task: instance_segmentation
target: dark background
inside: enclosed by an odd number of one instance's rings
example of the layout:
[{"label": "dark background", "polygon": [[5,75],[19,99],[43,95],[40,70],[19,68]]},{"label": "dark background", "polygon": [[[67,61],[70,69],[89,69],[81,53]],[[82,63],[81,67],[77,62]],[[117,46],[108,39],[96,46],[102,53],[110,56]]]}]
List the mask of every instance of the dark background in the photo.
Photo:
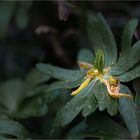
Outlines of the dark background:
[{"label": "dark background", "polygon": [[[81,48],[85,47],[89,48],[88,43],[83,43],[84,32],[85,24],[84,16],[88,13],[95,14],[99,12],[103,14],[114,34],[119,49],[121,37],[122,30],[124,26],[130,19],[135,18],[140,18],[140,1],[67,1],[67,2],[60,0],[58,1],[18,1],[0,2],[0,74],[1,82],[5,81],[5,80],[17,77],[24,78],[31,69],[36,67],[34,66],[40,62],[49,63],[66,68],[70,68],[71,69],[77,66],[76,60],[78,52]],[[44,133],[39,129],[42,125],[42,118],[31,118],[22,122],[27,127],[29,131],[33,131],[33,136],[36,137],[40,133]],[[139,30],[139,25],[135,34],[134,41],[139,38],[140,33]],[[10,9],[11,5],[13,7],[11,11]]]},{"label": "dark background", "polygon": [[[134,18],[140,18],[140,6],[138,1],[89,1],[70,1],[69,3],[74,5],[74,8],[64,3],[64,1],[16,1],[6,2],[5,7],[1,5],[1,21],[7,16],[4,11],[7,11],[7,7],[14,4],[13,10],[7,12],[11,12],[9,19],[5,26],[7,26],[3,29],[3,22],[0,23],[1,29],[2,29],[0,43],[0,64],[1,68],[0,70],[1,74],[0,77],[5,79],[13,77],[18,77],[25,76],[27,72],[39,62],[47,62],[64,67],[68,68],[72,68],[76,66],[76,57],[78,52],[80,48],[85,47],[89,47],[80,44],[81,37],[83,36],[82,32],[84,25],[84,19],[82,19],[82,13],[90,13],[95,14],[101,12],[104,16],[108,23],[112,29],[117,41],[118,45],[119,45],[121,39],[121,35],[122,29],[129,19]],[[136,37],[139,38],[139,30],[137,30]],[[24,12],[20,12],[20,9],[24,9]],[[20,14],[17,16],[19,12]],[[26,14],[23,13],[26,12]]]}]

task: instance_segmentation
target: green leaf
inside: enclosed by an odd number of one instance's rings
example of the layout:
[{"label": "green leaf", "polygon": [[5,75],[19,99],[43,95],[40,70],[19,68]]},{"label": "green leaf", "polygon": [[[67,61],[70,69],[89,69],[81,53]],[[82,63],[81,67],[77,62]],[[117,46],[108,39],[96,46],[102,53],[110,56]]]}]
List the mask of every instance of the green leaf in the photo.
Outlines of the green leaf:
[{"label": "green leaf", "polygon": [[11,136],[17,137],[17,138],[21,140],[25,140],[27,137],[27,133],[23,126],[21,125],[17,122],[12,120],[4,119],[0,119],[0,135],[4,137],[4,134],[6,138],[6,135]]},{"label": "green leaf", "polygon": [[132,80],[138,77],[140,77],[140,65],[139,65],[135,67],[123,74],[118,76],[119,80],[122,82],[127,82]]},{"label": "green leaf", "polygon": [[118,110],[118,103],[116,99],[114,99],[110,98],[110,100],[109,104],[107,108],[108,113],[112,116],[115,116],[113,115],[117,114]]},{"label": "green leaf", "polygon": [[53,134],[55,130],[56,129],[69,123],[76,117],[83,108],[86,100],[86,96],[92,92],[92,89],[96,81],[97,80],[93,80],[90,84],[79,93],[75,96],[57,113],[56,118],[53,124],[55,125],[53,125],[52,134]]},{"label": "green leaf", "polygon": [[105,65],[104,58],[104,54],[102,50],[98,50],[95,54],[96,55],[95,59],[94,64],[95,69],[98,69],[100,73],[102,73]]},{"label": "green leaf", "polygon": [[85,137],[89,137],[91,140],[91,138],[96,139],[100,139],[98,138],[103,139],[115,139],[116,137],[116,135],[114,134],[111,133],[113,132],[108,132],[101,130],[87,130],[83,132],[83,136]]},{"label": "green leaf", "polygon": [[[113,75],[119,75],[124,73],[125,75],[125,72],[132,69],[132,67],[140,61],[140,56],[139,58],[140,50],[140,41],[136,42],[131,48],[130,51],[123,55],[123,53],[120,58],[120,59],[116,65],[114,65],[113,69],[112,67],[112,72],[114,72]],[[127,59],[127,63],[126,61]]]},{"label": "green leaf", "polygon": [[[125,123],[125,124],[131,133],[133,137],[134,137],[138,136],[139,132],[138,124],[137,115],[136,109],[135,106],[133,99],[128,98],[126,97],[122,97],[124,98],[120,98],[119,101],[119,110],[122,117]],[[129,93],[130,95],[130,90],[125,86],[121,85],[121,92],[124,93]]]},{"label": "green leaf", "polygon": [[53,90],[50,92],[46,92],[44,93],[44,97],[45,101],[49,104],[50,103],[55,102],[55,99],[56,101],[59,97],[63,96],[63,98],[68,99],[66,98],[70,98],[70,90],[68,89],[62,89],[64,88],[60,89]]},{"label": "green leaf", "polygon": [[136,44],[135,43],[133,47],[131,47],[132,43],[132,40],[133,34],[137,26],[138,22],[138,20],[134,19],[132,20],[131,21],[127,23],[125,27],[122,35],[121,50],[121,54],[117,63],[117,65],[115,65],[114,72],[116,74],[120,74],[130,69],[134,64],[138,62],[139,58],[139,50],[140,52],[139,45],[140,47],[139,42],[139,40]]},{"label": "green leaf", "polygon": [[91,16],[91,15],[87,17],[87,33],[90,40],[93,46],[93,48],[95,52],[99,50],[100,49],[102,49],[105,55],[105,57],[106,67],[111,65],[112,64],[116,63],[117,57],[117,50],[115,40],[111,31],[111,30],[101,14],[96,15],[98,16]]},{"label": "green leaf", "polygon": [[132,85],[133,83],[133,87],[136,93],[139,92],[140,88],[139,84],[140,86],[140,77],[134,80],[133,81]]},{"label": "green leaf", "polygon": [[74,127],[70,130],[71,131],[67,133],[69,134],[67,134],[66,139],[71,139],[69,140],[74,139],[78,139],[76,140],[80,139],[78,140],[84,139],[84,136],[80,133],[85,130],[86,130],[87,126],[86,122],[84,121],[83,121],[79,123]]},{"label": "green leaf", "polygon": [[37,64],[37,68],[42,72],[45,74],[48,74],[54,78],[61,80],[74,81],[79,79],[83,77],[83,72],[82,72],[79,70],[69,70],[62,68],[56,67],[58,66],[53,66],[49,64],[45,64],[39,63],[41,64]]},{"label": "green leaf", "polygon": [[49,85],[47,89],[46,88],[46,92],[50,92],[57,89],[71,89],[75,87],[78,87],[83,81],[83,79],[80,79],[76,81],[57,81]]},{"label": "green leaf", "polygon": [[20,91],[23,91],[23,82],[19,79],[14,79],[3,83],[0,87],[1,94],[0,101],[0,102],[5,108],[8,112],[8,113],[12,115],[13,114],[14,116],[14,114],[17,110],[20,103],[21,102],[24,95],[20,93],[22,92]]},{"label": "green leaf", "polygon": [[[113,74],[116,75],[122,74],[129,70],[131,68],[137,63],[140,61],[140,56],[139,58],[140,50],[140,41],[136,42],[132,47],[132,40],[133,34],[137,26],[138,22],[138,20],[134,19],[132,20],[125,26],[122,37],[121,50],[121,56],[120,56],[118,61],[116,65],[114,65],[113,70],[114,71]],[[127,59],[127,63],[126,61]]]},{"label": "green leaf", "polygon": [[99,113],[94,113],[94,114],[90,116],[87,120],[88,127],[84,132],[83,130],[83,135],[87,136],[85,137],[96,138],[102,138],[107,139],[116,138],[114,139],[119,138],[130,138],[129,132],[122,126],[118,123],[114,121],[105,114],[100,113],[98,114]]},{"label": "green leaf", "polygon": [[51,78],[50,75],[45,74],[45,75],[38,70],[36,69],[32,69],[27,76],[24,82],[25,82],[25,90],[28,91],[33,90],[33,87],[34,89],[37,85],[47,81]]},{"label": "green leaf", "polygon": [[97,82],[96,83],[94,87],[93,92],[95,96],[96,100],[97,98],[98,103],[98,107],[100,111],[101,111],[105,110],[108,106],[110,102],[110,98],[108,94],[105,86],[99,81]]},{"label": "green leaf", "polygon": [[129,21],[126,25],[123,31],[121,45],[121,53],[122,55],[128,53],[130,51],[132,43],[132,38],[135,30],[138,24],[138,20],[136,19],[132,19],[134,20]]},{"label": "green leaf", "polygon": [[92,113],[97,109],[97,99],[96,101],[94,94],[93,96],[94,93],[93,92],[88,95],[86,100],[85,103],[82,113],[82,116],[86,117],[90,115]]},{"label": "green leaf", "polygon": [[16,22],[18,27],[22,29],[26,28],[28,24],[29,20],[29,10],[32,5],[32,1],[28,1],[24,2],[20,1],[19,5],[20,3],[19,8],[16,15]]},{"label": "green leaf", "polygon": [[13,14],[16,2],[17,1],[10,2],[12,1],[1,1],[0,4],[0,38],[4,38],[6,35],[6,31],[8,30],[8,26]]},{"label": "green leaf", "polygon": [[[44,92],[44,89],[46,89],[46,86],[40,85],[42,86],[32,87],[40,81],[44,80],[46,77],[40,79],[38,76],[38,75],[35,76],[34,74],[38,74],[34,71],[35,73],[30,75],[25,82],[19,79],[15,79],[6,81],[0,85],[1,98],[0,99],[0,113],[9,117],[16,118],[26,118],[34,116],[41,116],[47,113],[47,107],[46,102],[43,96],[42,96]],[[36,79],[37,77],[39,78],[37,79]],[[30,83],[31,81],[31,85]]]},{"label": "green leaf", "polygon": [[136,95],[135,102],[138,109],[140,112],[140,88],[138,91],[137,89]]},{"label": "green leaf", "polygon": [[140,87],[139,90],[136,91],[135,103],[136,107],[137,119],[138,126],[139,130],[139,134],[138,139],[140,136]]},{"label": "green leaf", "polygon": [[87,62],[91,64],[93,64],[94,60],[94,57],[93,52],[88,49],[82,49],[79,51],[78,58],[77,57],[78,61]]},{"label": "green leaf", "polygon": [[16,117],[18,118],[22,118],[37,117],[42,116],[46,114],[48,110],[47,105],[43,98],[40,96],[41,97],[36,96],[38,97],[33,97],[25,99],[22,103],[19,108],[19,111]]},{"label": "green leaf", "polygon": [[[47,102],[47,103],[50,102],[56,98],[56,96],[55,92],[62,90],[63,90],[62,92],[65,93],[63,92],[65,90],[65,91],[79,86],[83,81],[83,79],[81,80],[82,79],[75,81],[58,81],[51,83],[53,84],[48,85],[44,91],[45,99]],[[69,96],[69,93],[68,94]]]}]

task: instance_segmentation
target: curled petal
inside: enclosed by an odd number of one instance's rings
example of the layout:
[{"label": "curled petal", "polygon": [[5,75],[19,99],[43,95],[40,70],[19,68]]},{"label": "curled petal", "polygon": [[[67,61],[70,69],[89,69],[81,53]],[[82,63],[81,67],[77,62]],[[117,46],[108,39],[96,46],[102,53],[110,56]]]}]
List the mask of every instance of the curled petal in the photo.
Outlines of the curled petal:
[{"label": "curled petal", "polygon": [[119,92],[120,88],[119,85],[118,85],[114,87],[110,86],[110,85],[108,81],[103,79],[102,82],[106,85],[108,93],[111,97],[116,99],[122,97],[128,97],[132,98],[132,96],[127,94],[121,93]]},{"label": "curled petal", "polygon": [[87,86],[88,86],[88,85],[91,80],[91,78],[87,78],[80,86],[77,90],[74,91],[70,94],[73,96],[77,94],[84,88]]},{"label": "curled petal", "polygon": [[132,98],[132,96],[128,94],[120,93],[113,93],[109,94],[111,97],[116,99],[122,97],[127,97]]}]

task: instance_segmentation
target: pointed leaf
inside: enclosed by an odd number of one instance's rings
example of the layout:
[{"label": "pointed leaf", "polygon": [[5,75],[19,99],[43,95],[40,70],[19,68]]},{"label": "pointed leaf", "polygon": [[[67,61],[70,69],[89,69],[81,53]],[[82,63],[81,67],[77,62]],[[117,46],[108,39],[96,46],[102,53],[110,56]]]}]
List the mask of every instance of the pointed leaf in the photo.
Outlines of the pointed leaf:
[{"label": "pointed leaf", "polygon": [[[134,19],[132,20],[125,26],[122,37],[121,50],[121,56],[120,56],[118,61],[116,65],[115,65],[113,69],[114,69],[114,70],[113,74],[118,75],[123,73],[127,71],[139,61],[140,59],[139,55],[140,51],[140,41],[136,42],[133,46],[134,47],[131,47],[132,43],[132,40],[133,34],[137,26],[138,22],[138,20]],[[126,62],[127,59],[127,64]]]},{"label": "pointed leaf", "polygon": [[76,81],[57,81],[51,84],[50,84],[46,90],[46,92],[50,92],[54,90],[61,89],[71,89],[75,87],[77,87],[85,80],[82,79],[80,79]]},{"label": "pointed leaf", "polygon": [[52,101],[52,100],[56,98],[56,94],[54,94],[55,92],[56,90],[56,92],[60,90],[65,90],[66,92],[66,90],[74,88],[79,86],[83,81],[83,78],[82,80],[72,81],[57,81],[49,85],[48,86],[44,91],[45,99],[47,102],[47,103]]},{"label": "pointed leaf", "polygon": [[53,66],[49,64],[43,64],[39,63],[41,64],[37,64],[37,68],[42,72],[45,74],[48,74],[54,78],[61,80],[74,81],[79,79],[83,77],[83,72],[82,72],[79,70],[69,70],[62,68],[56,67],[58,66]]},{"label": "pointed leaf", "polygon": [[[134,137],[138,136],[139,132],[137,117],[137,115],[135,105],[133,99],[128,98],[126,97],[122,97],[124,98],[120,98],[119,101],[119,110],[122,117],[125,123],[125,124],[131,133],[133,137]],[[123,93],[127,93],[131,94],[129,89],[125,86],[121,85],[121,92]]]},{"label": "pointed leaf", "polygon": [[123,74],[118,76],[118,78],[119,78],[121,82],[127,82],[132,80],[138,77],[140,77],[140,65],[137,66],[133,68],[129,71]]},{"label": "pointed leaf", "polygon": [[[117,64],[113,66],[115,67],[112,68],[113,75],[117,75],[122,74],[130,69],[136,64],[140,61],[140,56],[139,58],[140,50],[140,41],[139,41],[135,43],[127,53],[123,55],[123,53],[119,60]],[[127,59],[127,63],[126,61]]]},{"label": "pointed leaf", "polygon": [[122,37],[121,48],[121,53],[124,54],[128,52],[129,50],[130,52],[132,42],[132,38],[135,30],[138,24],[138,20],[136,19],[132,19],[134,20],[129,21],[126,25],[123,31]]},{"label": "pointed leaf", "polygon": [[110,66],[110,65],[115,63],[117,59],[117,50],[115,40],[110,28],[109,27],[108,25],[101,14],[96,15],[98,16],[88,16],[87,26],[87,30],[88,36],[93,46],[93,48],[95,52],[100,49],[102,49],[105,55],[105,58],[106,66]]},{"label": "pointed leaf", "polygon": [[95,84],[96,80],[93,80],[91,83],[78,94],[75,96],[57,113],[55,121],[54,121],[52,130],[51,135],[53,135],[53,134],[56,129],[69,123],[76,117],[83,108],[86,100],[85,101],[86,96],[92,92],[93,86]]},{"label": "pointed leaf", "polygon": [[36,69],[32,69],[27,76],[25,80],[27,86],[31,88],[32,87],[37,85],[38,84],[48,81],[50,79],[50,75],[46,75],[48,74],[44,75],[43,73]]}]

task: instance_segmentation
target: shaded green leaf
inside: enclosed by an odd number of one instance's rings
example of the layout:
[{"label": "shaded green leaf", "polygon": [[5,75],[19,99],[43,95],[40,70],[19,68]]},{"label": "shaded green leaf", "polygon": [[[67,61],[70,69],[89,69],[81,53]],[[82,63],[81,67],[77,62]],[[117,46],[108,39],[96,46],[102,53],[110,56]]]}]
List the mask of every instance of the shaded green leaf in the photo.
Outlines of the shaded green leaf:
[{"label": "shaded green leaf", "polygon": [[112,116],[116,114],[117,114],[118,110],[118,103],[116,99],[110,98],[110,100],[109,104],[107,108],[108,113]]},{"label": "shaded green leaf", "polygon": [[87,137],[91,139],[91,138],[96,139],[100,139],[98,138],[104,139],[102,138],[107,139],[112,139],[116,138],[116,135],[102,130],[86,130],[88,131],[84,131],[83,134],[84,137]]},{"label": "shaded green leaf", "polygon": [[25,95],[21,94],[21,92],[23,89],[23,82],[19,79],[12,79],[14,80],[10,80],[4,83],[0,86],[1,94],[0,93],[1,98],[0,99],[0,103],[6,108],[8,112],[14,114],[14,112],[16,112],[18,108],[17,108],[22,100],[23,96]]},{"label": "shaded green leaf", "polygon": [[50,75],[45,75],[38,70],[36,69],[32,69],[27,76],[25,80],[26,84],[28,85],[26,86],[32,87],[38,84],[48,81],[50,79]]},{"label": "shaded green leaf", "polygon": [[98,103],[97,105],[97,100],[96,100],[94,95],[93,94],[95,93],[91,92],[87,97],[85,103],[82,113],[82,116],[86,117],[95,111],[98,106],[97,107]]},{"label": "shaded green leaf", "polygon": [[60,89],[53,90],[50,92],[46,92],[44,96],[44,98],[47,103],[51,103],[52,101],[56,100],[60,97],[62,96],[66,98],[64,99],[70,98],[70,90],[68,89],[62,89],[64,88]]},{"label": "shaded green leaf", "polygon": [[[120,98],[119,101],[119,110],[122,117],[125,123],[125,124],[131,133],[133,137],[134,137],[138,136],[139,132],[137,117],[137,115],[135,105],[133,99],[128,98],[126,97],[122,97],[124,98]],[[121,92],[123,93],[127,93],[131,94],[129,89],[125,86],[121,85]]]},{"label": "shaded green leaf", "polygon": [[110,98],[108,94],[105,86],[101,83],[100,82],[99,80],[98,83],[97,81],[94,87],[93,92],[95,96],[96,100],[97,98],[98,103],[98,107],[100,111],[102,111],[108,107],[110,100]]},{"label": "shaded green leaf", "polygon": [[102,49],[105,55],[105,58],[106,66],[110,66],[110,65],[115,63],[117,59],[117,50],[115,42],[115,40],[111,31],[109,27],[101,14],[96,15],[98,16],[91,16],[91,15],[87,17],[87,30],[88,36],[93,46],[93,48],[95,52],[100,49]]},{"label": "shaded green leaf", "polygon": [[80,79],[76,81],[57,81],[49,85],[47,89],[46,88],[46,92],[50,92],[57,89],[70,89],[76,87],[78,87],[83,81],[83,79]]},{"label": "shaded green leaf", "polygon": [[136,95],[135,102],[138,109],[140,112],[140,88],[138,91],[137,89]]},{"label": "shaded green leaf", "polygon": [[53,66],[49,64],[43,64],[39,63],[41,64],[37,64],[37,68],[42,72],[45,74],[48,74],[54,78],[61,80],[74,81],[79,79],[83,77],[83,72],[82,72],[79,70],[69,70],[62,68],[56,67],[58,66]]},{"label": "shaded green leaf", "polygon": [[136,92],[135,102],[136,108],[136,112],[137,114],[136,113],[137,117],[137,121],[139,130],[139,134],[138,139],[140,136],[140,87],[138,91],[138,88]]},{"label": "shaded green leaf", "polygon": [[20,1],[19,5],[20,3],[19,8],[16,15],[16,22],[18,27],[22,29],[26,28],[28,24],[29,20],[29,10],[32,5],[32,1],[28,1],[24,2]]},{"label": "shaded green leaf", "polygon": [[93,64],[94,60],[94,57],[93,52],[87,49],[81,49],[79,52],[77,60],[80,61],[85,62],[89,62],[87,63]]},{"label": "shaded green leaf", "polygon": [[87,127],[87,125],[85,121],[81,121],[83,122],[78,123],[75,127],[71,129],[69,133],[67,134],[66,139],[71,139],[69,140],[73,139],[77,139],[78,140],[79,139],[80,140],[84,138],[84,137],[81,132],[85,130]]},{"label": "shaded green leaf", "polygon": [[39,97],[33,97],[25,99],[22,103],[19,108],[19,111],[16,117],[19,118],[17,117],[22,118],[28,118],[32,116],[32,117],[36,117],[45,115],[46,114],[48,110],[47,105],[43,98],[41,96]]},{"label": "shaded green leaf", "polygon": [[[59,94],[59,92],[60,92],[64,93],[64,89],[66,91],[79,86],[83,81],[83,78],[82,80],[72,81],[58,81],[51,83],[53,84],[48,85],[44,91],[45,98],[47,102],[47,103],[52,101],[53,100],[57,97],[57,90]],[[68,95],[70,94],[69,92]]]},{"label": "shaded green leaf", "polygon": [[139,65],[135,67],[123,74],[118,76],[118,78],[119,78],[121,82],[127,82],[132,80],[138,77],[140,77],[140,65]]},{"label": "shaded green leaf", "polygon": [[23,81],[19,79],[15,79],[6,81],[0,85],[0,97],[1,95],[0,102],[0,112],[1,116],[6,116],[14,118],[25,118],[33,116],[40,116],[44,115],[47,111],[47,107],[46,102],[43,98],[45,98],[41,95],[43,95],[44,91],[46,88],[47,87],[43,85],[34,87],[36,86],[35,85],[42,81],[47,80],[48,78],[46,74],[46,77],[40,77],[40,71],[39,73],[36,71],[32,71],[27,77],[25,81]]},{"label": "shaded green leaf", "polygon": [[140,86],[140,77],[134,80],[133,81],[132,85],[133,83],[133,87],[136,93],[139,92],[140,88],[139,84]]},{"label": "shaded green leaf", "polygon": [[94,64],[95,69],[98,69],[99,72],[102,73],[105,65],[104,58],[104,54],[102,50],[98,50],[95,54],[96,55],[95,59]]},{"label": "shaded green leaf", "polygon": [[54,124],[52,131],[52,135],[54,132],[56,128],[57,130],[57,128],[65,125],[71,122],[79,113],[83,108],[84,106],[86,96],[92,92],[93,85],[95,84],[96,80],[93,80],[90,84],[79,93],[75,96],[57,113],[56,118],[53,124]]},{"label": "shaded green leaf", "polygon": [[[123,74],[124,73],[134,66],[134,65],[140,61],[140,56],[139,58],[140,50],[140,41],[136,42],[132,47],[132,40],[133,34],[135,30],[138,23],[138,20],[134,19],[127,23],[127,24],[124,29],[122,37],[121,50],[121,54],[117,63],[114,67],[113,70],[115,75]],[[127,59],[127,64],[126,62]]]},{"label": "shaded green leaf", "polygon": [[2,119],[0,119],[0,135],[7,135],[16,137],[21,140],[25,140],[27,137],[27,132],[22,125],[21,125],[17,122],[12,120]]},{"label": "shaded green leaf", "polygon": [[126,25],[123,31],[121,45],[121,54],[123,55],[129,52],[131,48],[132,40],[133,35],[136,28],[138,24],[138,20],[136,19],[132,19],[134,20],[129,21]]},{"label": "shaded green leaf", "polygon": [[114,67],[112,69],[113,74],[117,75],[121,74],[125,74],[125,72],[132,69],[133,71],[133,68],[132,67],[140,61],[140,56],[139,58],[140,50],[140,41],[136,42],[131,48],[130,51],[123,55],[122,53],[122,57],[121,55],[120,59],[116,65],[114,65]]},{"label": "shaded green leaf", "polygon": [[4,38],[6,36],[6,32],[8,28],[8,26],[13,14],[16,2],[17,1],[10,2],[12,1],[1,1],[0,4],[0,38]]},{"label": "shaded green leaf", "polygon": [[106,139],[115,138],[130,138],[129,132],[122,126],[118,123],[112,120],[107,115],[99,113],[100,114],[96,113],[94,114],[87,119],[88,127],[86,130],[87,131],[83,131],[83,135],[87,136],[85,137],[102,138],[108,138]]}]

